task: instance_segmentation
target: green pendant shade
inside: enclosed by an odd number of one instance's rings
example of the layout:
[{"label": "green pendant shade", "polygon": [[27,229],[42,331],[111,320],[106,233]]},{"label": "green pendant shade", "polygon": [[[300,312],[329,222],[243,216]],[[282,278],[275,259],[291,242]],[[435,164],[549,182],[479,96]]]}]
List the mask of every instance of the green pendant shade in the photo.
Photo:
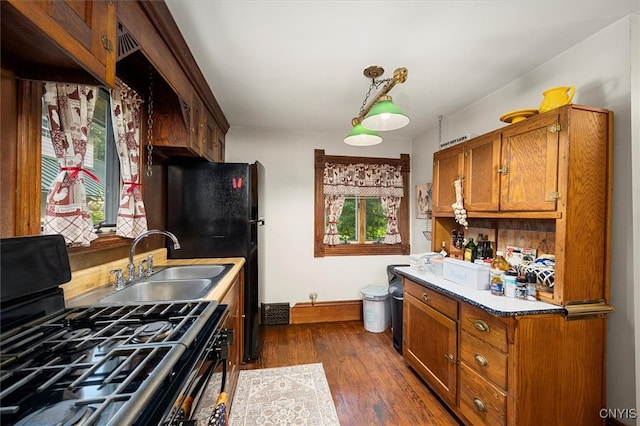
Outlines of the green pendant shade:
[{"label": "green pendant shade", "polygon": [[385,131],[399,129],[409,124],[410,118],[400,110],[392,101],[390,96],[382,96],[379,102],[376,103],[365,117],[362,124],[365,128],[378,131]]},{"label": "green pendant shade", "polygon": [[350,145],[359,146],[369,146],[378,144],[382,142],[382,138],[376,131],[365,128],[362,124],[357,124],[345,138],[344,142]]}]

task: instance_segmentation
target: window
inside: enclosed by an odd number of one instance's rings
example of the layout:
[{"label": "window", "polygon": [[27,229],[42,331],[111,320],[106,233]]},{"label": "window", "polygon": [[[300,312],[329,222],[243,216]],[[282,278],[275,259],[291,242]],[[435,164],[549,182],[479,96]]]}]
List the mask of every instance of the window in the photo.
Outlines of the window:
[{"label": "window", "polygon": [[[346,243],[352,244],[356,243],[360,244],[367,243],[380,243],[384,239],[387,226],[387,217],[383,210],[379,197],[363,197],[353,196],[351,197],[345,197],[345,202],[337,226],[340,239]],[[325,226],[328,221],[325,217]]]},{"label": "window", "polygon": [[[96,104],[87,146],[87,151],[84,162],[84,167],[99,178],[99,183],[88,177],[84,178],[87,197],[87,203],[93,224],[115,224],[118,207],[120,184],[120,173],[118,156],[114,140],[109,103],[109,93],[104,89],[100,89]],[[54,152],[49,131],[48,119],[45,108],[42,108],[42,136],[41,143],[42,147],[41,166],[41,206],[40,210],[41,224],[44,219],[47,195],[51,184],[58,174],[60,168]]]},{"label": "window", "polygon": [[[410,254],[409,235],[409,176],[410,166],[409,155],[403,153],[399,159],[338,156],[326,156],[323,150],[315,150],[315,190],[314,253],[315,257],[349,255]],[[394,191],[401,199],[369,194],[368,192],[384,192],[384,184],[378,187],[373,184],[371,190],[355,190],[360,194],[351,194],[347,192],[340,196],[332,195],[325,195],[325,184],[324,179],[325,167],[343,168],[357,165],[363,168],[379,169],[385,167],[395,171],[394,176],[401,175]],[[389,243],[389,229],[397,230],[395,237],[399,242]],[[388,212],[398,212],[390,229]]]}]

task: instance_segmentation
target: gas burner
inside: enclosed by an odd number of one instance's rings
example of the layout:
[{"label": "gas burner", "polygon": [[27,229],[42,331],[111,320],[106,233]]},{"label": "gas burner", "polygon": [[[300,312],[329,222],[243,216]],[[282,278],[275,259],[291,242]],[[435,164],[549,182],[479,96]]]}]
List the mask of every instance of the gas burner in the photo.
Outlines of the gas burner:
[{"label": "gas burner", "polygon": [[75,339],[84,337],[88,335],[92,332],[92,330],[88,328],[81,328],[79,329],[71,330],[66,333],[62,336],[65,339]]},{"label": "gas burner", "polygon": [[173,325],[168,321],[158,321],[146,324],[139,327],[135,330],[135,340],[139,342],[147,342],[164,339],[170,332],[173,328]]},{"label": "gas burner", "polygon": [[16,426],[20,425],[39,426],[53,425],[70,426],[82,425],[94,412],[95,408],[90,406],[77,404],[77,400],[65,400],[50,406],[44,407],[17,422]]}]

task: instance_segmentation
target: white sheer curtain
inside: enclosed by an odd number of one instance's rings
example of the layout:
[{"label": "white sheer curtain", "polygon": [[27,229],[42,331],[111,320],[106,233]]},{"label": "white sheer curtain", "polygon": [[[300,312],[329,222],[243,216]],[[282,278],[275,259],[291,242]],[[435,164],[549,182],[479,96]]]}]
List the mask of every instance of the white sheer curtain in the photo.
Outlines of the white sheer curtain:
[{"label": "white sheer curtain", "polygon": [[70,84],[45,82],[44,105],[48,118],[53,149],[60,166],[60,171],[54,180],[47,196],[44,230],[44,234],[62,234],[68,245],[87,247],[91,241],[97,238],[87,205],[84,174],[99,182],[97,177],[83,167],[87,146],[88,137],[97,97],[98,87]]}]

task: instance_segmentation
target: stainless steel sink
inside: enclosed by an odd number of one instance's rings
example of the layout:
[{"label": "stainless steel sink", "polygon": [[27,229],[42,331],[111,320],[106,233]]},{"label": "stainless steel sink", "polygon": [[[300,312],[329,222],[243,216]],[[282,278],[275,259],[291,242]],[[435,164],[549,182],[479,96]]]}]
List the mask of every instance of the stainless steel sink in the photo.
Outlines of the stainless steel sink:
[{"label": "stainless steel sink", "polygon": [[204,278],[213,279],[224,275],[234,264],[210,264],[208,265],[193,265],[171,266],[161,270],[147,277],[147,281],[186,279],[199,279]]},{"label": "stainless steel sink", "polygon": [[215,287],[219,280],[203,279],[174,279],[170,280],[141,281],[133,283],[101,299],[99,301],[103,303],[112,302],[131,302],[183,300],[190,300],[202,298]]}]

